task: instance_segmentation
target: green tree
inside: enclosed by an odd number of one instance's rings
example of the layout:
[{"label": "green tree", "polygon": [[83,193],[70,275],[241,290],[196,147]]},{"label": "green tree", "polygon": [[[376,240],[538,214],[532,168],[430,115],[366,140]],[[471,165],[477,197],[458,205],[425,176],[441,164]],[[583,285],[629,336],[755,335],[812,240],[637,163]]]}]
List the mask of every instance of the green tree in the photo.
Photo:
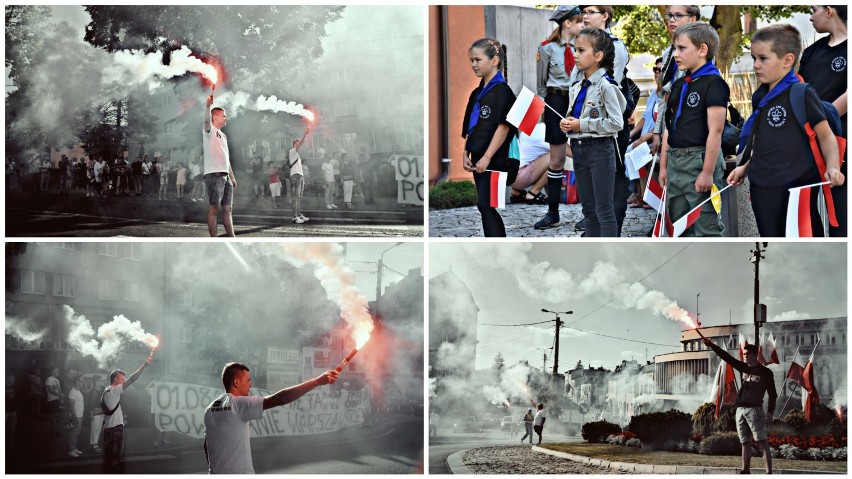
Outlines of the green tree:
[{"label": "green tree", "polygon": [[498,352],[493,361],[492,368],[494,370],[496,377],[500,377],[505,366],[505,362],[504,358],[500,352]]},{"label": "green tree", "polygon": [[[767,21],[777,21],[789,18],[795,13],[810,13],[810,6],[804,5],[716,5],[711,17],[701,19],[709,22],[717,31],[720,37],[720,46],[716,61],[717,66],[723,71],[729,70],[734,61],[743,53],[747,51],[749,35],[743,33],[742,20],[746,13],[752,18]],[[625,42],[630,52],[635,53],[647,52],[658,56],[671,41],[664,21],[665,5],[654,6],[646,5],[614,5],[614,22],[613,33]]]}]

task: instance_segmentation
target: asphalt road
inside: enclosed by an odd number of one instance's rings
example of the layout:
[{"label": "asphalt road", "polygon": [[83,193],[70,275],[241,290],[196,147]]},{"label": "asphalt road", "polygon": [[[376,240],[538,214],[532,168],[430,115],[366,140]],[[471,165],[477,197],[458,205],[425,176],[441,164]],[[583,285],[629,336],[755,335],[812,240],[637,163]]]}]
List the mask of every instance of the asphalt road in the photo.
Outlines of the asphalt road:
[{"label": "asphalt road", "polygon": [[[208,237],[207,225],[199,222],[157,221],[116,216],[91,215],[71,212],[37,211],[6,207],[6,236],[72,237]],[[283,218],[261,224],[250,215],[238,215],[234,217],[236,237],[422,237],[424,233],[423,225],[397,224],[357,224],[325,223],[319,218],[300,225],[294,224]],[[219,224],[219,233],[224,236],[224,228]]]},{"label": "asphalt road", "polygon": [[[462,450],[487,446],[514,445],[520,445],[520,438],[524,433],[511,435],[497,431],[490,431],[479,433],[455,433],[450,430],[439,429],[438,435],[429,438],[429,474],[453,474],[447,463],[447,457],[454,453]],[[568,436],[549,434],[546,429],[543,438],[543,443],[581,442],[582,438],[578,436]],[[529,438],[523,443],[528,444]]]},{"label": "asphalt road", "polygon": [[[252,455],[255,473],[297,474],[402,474],[421,473],[423,469],[423,418],[412,416],[400,416],[399,418],[386,420],[383,424],[374,428],[353,428],[349,431],[313,436],[258,438],[252,439]],[[155,449],[148,447],[125,455],[124,474],[207,474],[207,465],[200,440],[181,440],[177,446]],[[88,454],[77,459],[58,454],[37,459],[30,463],[11,465],[7,456],[7,472],[54,474],[97,474],[101,472],[102,455]]]}]

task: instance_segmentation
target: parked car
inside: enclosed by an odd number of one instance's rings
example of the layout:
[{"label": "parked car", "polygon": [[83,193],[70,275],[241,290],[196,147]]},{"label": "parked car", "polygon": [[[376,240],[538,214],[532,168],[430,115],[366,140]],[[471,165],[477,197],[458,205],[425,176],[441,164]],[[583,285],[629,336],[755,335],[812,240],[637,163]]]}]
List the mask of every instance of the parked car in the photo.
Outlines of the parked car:
[{"label": "parked car", "polygon": [[453,432],[482,432],[482,428],[480,423],[476,419],[476,417],[472,416],[460,418],[454,422],[453,427]]},{"label": "parked car", "polygon": [[518,420],[513,416],[505,416],[501,419],[500,426],[500,432],[506,432],[512,434],[516,433],[520,429],[520,425]]}]

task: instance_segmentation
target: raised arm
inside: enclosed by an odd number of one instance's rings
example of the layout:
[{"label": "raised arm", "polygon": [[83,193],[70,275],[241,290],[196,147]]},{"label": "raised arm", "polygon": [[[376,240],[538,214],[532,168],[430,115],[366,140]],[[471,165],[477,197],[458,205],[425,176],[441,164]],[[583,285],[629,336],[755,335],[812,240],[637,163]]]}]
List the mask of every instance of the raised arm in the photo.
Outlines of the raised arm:
[{"label": "raised arm", "polygon": [[123,387],[125,390],[129,387],[138,379],[142,372],[152,361],[152,355],[148,356],[142,366],[133,373],[125,381]]},{"label": "raised arm", "polygon": [[213,96],[212,94],[207,98],[204,119],[204,131],[208,133],[210,132],[212,123],[211,116],[211,107],[213,103]]},{"label": "raised arm", "polygon": [[319,386],[331,384],[337,380],[339,373],[335,370],[330,370],[315,378],[295,386],[283,389],[272,395],[264,397],[263,402],[263,410],[288,404],[298,399],[306,393]]},{"label": "raised arm", "polygon": [[308,126],[305,131],[303,135],[300,139],[296,147],[295,148],[298,152],[302,146],[304,141],[306,137],[310,131],[310,126]]}]

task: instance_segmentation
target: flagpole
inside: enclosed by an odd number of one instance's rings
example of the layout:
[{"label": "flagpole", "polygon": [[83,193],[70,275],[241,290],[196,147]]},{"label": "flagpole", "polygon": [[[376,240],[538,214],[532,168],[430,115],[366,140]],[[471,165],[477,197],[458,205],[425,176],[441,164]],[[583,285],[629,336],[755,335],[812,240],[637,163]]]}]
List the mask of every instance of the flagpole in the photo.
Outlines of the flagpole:
[{"label": "flagpole", "polygon": [[[790,366],[787,370],[782,383],[786,393],[786,381],[790,378],[788,377],[793,361],[794,363],[796,358],[799,354],[799,347],[798,345]],[[793,394],[797,389],[799,385],[798,380],[794,389],[788,396],[784,406],[779,413],[779,418],[783,417],[783,413],[786,409]]]},{"label": "flagpole", "polygon": [[544,105],[560,117],[560,118],[565,119],[565,117],[545,102],[543,102]]},{"label": "flagpole", "polygon": [[[821,344],[821,339],[817,333],[817,342],[814,347],[808,359],[803,367],[803,369],[807,367],[807,364],[811,362],[813,358],[816,348]],[[792,391],[785,404],[785,409],[793,395],[801,386],[799,382],[797,381],[793,391]],[[798,347],[797,347],[796,353],[800,352]],[[785,384],[787,379],[785,375]],[[795,355],[794,358],[795,361]]]}]

